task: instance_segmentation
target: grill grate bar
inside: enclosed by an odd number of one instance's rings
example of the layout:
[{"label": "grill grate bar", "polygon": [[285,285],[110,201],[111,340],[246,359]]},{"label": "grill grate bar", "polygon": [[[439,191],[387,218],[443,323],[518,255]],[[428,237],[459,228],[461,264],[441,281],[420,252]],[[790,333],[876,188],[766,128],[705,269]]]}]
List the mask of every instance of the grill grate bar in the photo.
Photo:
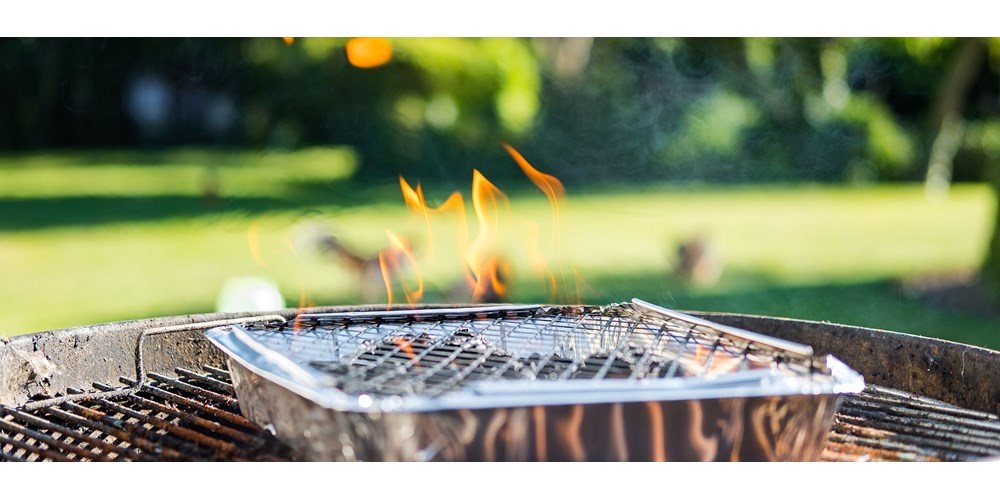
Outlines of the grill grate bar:
[{"label": "grill grate bar", "polygon": [[[369,325],[348,340],[353,343],[373,329],[379,330],[384,325],[381,323],[376,323]],[[393,338],[399,336],[399,332],[408,327],[412,327],[412,322],[400,323],[391,333],[383,334],[383,338]],[[395,350],[387,354],[381,359],[377,361],[372,367],[377,366],[390,357],[402,351],[403,346],[398,344]],[[356,359],[366,351],[366,346],[362,343],[356,352],[352,353],[350,357],[352,360]],[[362,367],[358,374],[363,376],[371,367]],[[439,325],[443,322],[439,321],[435,325],[429,326],[422,332],[424,333],[432,329],[437,325]]]},{"label": "grill grate bar", "polygon": [[[895,435],[888,433],[880,437],[866,437],[847,434],[832,434],[828,440],[852,447],[860,447],[863,454],[870,457],[888,455],[890,460],[897,461],[975,461],[992,455],[988,454],[965,452],[942,448],[933,442],[916,443],[912,442],[908,443],[897,440]],[[847,432],[860,430],[861,433],[871,433],[872,429],[864,427],[864,421],[859,421],[854,424],[846,424],[838,427]],[[876,454],[870,451],[876,449]]]},{"label": "grill grate bar", "polygon": [[638,367],[629,377],[630,380],[637,380],[640,376],[645,377],[652,371],[653,367],[650,363],[653,352],[659,348],[664,338],[668,337],[667,329],[667,325],[663,324],[657,331],[655,341],[650,349],[647,349],[637,363]]},{"label": "grill grate bar", "polygon": [[51,435],[40,432],[18,424],[12,420],[0,419],[0,432],[5,431],[11,436],[19,434],[33,439],[38,442],[44,443],[48,448],[61,450],[69,458],[81,457],[94,461],[106,461],[110,459],[107,456],[101,455],[74,443],[69,442],[65,439],[61,440]]},{"label": "grill grate bar", "polygon": [[148,374],[149,378],[172,386],[187,393],[191,394],[220,403],[230,408],[238,408],[238,402],[234,396],[222,394],[190,384],[179,379],[152,372]]},{"label": "grill grate bar", "polygon": [[[89,418],[126,431],[125,435],[118,436],[123,440],[138,446],[148,452],[160,454],[172,460],[187,460],[204,455],[199,448],[196,442],[179,439],[160,428],[163,424],[154,424],[141,413],[130,411],[120,412],[118,407],[110,409],[111,413],[92,407],[85,407],[75,403],[63,403],[63,408],[71,409],[84,417]],[[102,399],[90,401],[91,406],[105,406],[110,403]],[[70,393],[82,393],[82,390],[74,389]]]},{"label": "grill grate bar", "polygon": [[[124,449],[132,447],[141,452],[157,454],[166,459],[179,459],[184,455],[175,450],[167,449],[145,438],[143,433],[139,432],[132,423],[116,420],[101,413],[85,408],[79,407],[70,403],[64,403],[61,408],[52,407],[44,409],[48,414],[64,422],[71,423],[79,427],[92,429],[116,438],[121,442],[116,445]],[[77,415],[80,413],[86,416]]]},{"label": "grill grate bar", "polygon": [[[579,370],[581,363],[578,359],[574,358],[568,367],[567,366],[559,376],[557,380],[568,380]],[[615,319],[612,315],[607,321],[602,324],[597,333],[600,338],[602,338],[607,330]],[[576,324],[579,324],[584,321],[584,318],[589,318],[591,314],[584,314],[579,317]],[[571,331],[569,335],[573,335]]]},{"label": "grill grate bar", "polygon": [[828,442],[821,459],[827,461],[902,461],[906,462],[927,461],[942,461],[941,454],[933,451],[922,451],[919,447],[902,445],[882,438],[874,438],[851,435],[850,432],[865,432],[869,430],[853,425],[845,424],[836,426],[834,432],[830,435]]},{"label": "grill grate bar", "polygon": [[200,366],[207,374],[224,383],[231,385],[232,381],[229,372],[226,370],[215,367],[214,366],[205,364],[205,365]]},{"label": "grill grate bar", "polygon": [[[450,338],[446,335],[439,335],[432,344],[421,350],[419,354],[413,353],[412,348],[406,355],[409,359],[401,366],[405,371],[417,366],[422,366],[421,362],[426,360],[429,354],[446,343]],[[363,367],[358,374],[361,375],[375,368],[380,367],[391,357],[400,353],[410,346],[410,342],[406,339],[396,343],[396,347],[390,352],[382,356],[379,360],[375,361],[375,365],[370,367]],[[390,380],[399,373],[395,371],[386,371],[367,381],[367,383],[378,387]],[[448,362],[443,360],[438,363],[427,368],[424,372],[433,374]],[[432,326],[425,329],[421,335],[426,334],[442,324],[442,322],[437,322]],[[424,381],[418,378],[412,378],[407,381],[418,384]],[[468,327],[472,320],[463,323],[459,329]],[[409,322],[408,327],[413,325]]]},{"label": "grill grate bar", "polygon": [[877,455],[865,448],[892,450],[902,454],[894,459],[907,460],[910,455],[915,460],[937,459],[942,460],[974,460],[1000,455],[1000,431],[995,426],[997,420],[994,415],[960,408],[927,398],[913,397],[903,392],[870,384],[862,394],[843,398],[830,439],[848,446],[861,446],[860,455]]},{"label": "grill grate bar", "polygon": [[917,410],[932,411],[939,414],[951,416],[959,419],[964,418],[969,419],[985,429],[1000,430],[1000,419],[997,415],[959,407],[916,395],[908,394],[888,388],[869,385],[863,393],[854,397],[881,403],[892,403],[898,406]]},{"label": "grill grate bar", "polygon": [[[626,343],[640,323],[638,322],[632,322],[620,342],[617,342],[617,347],[612,351],[594,377],[596,379],[603,379],[610,370],[614,362],[620,355],[622,351],[625,347]],[[635,373],[634,369],[631,373]],[[646,350],[650,352],[652,350]]]},{"label": "grill grate bar", "polygon": [[217,391],[223,394],[230,394],[235,393],[235,387],[230,383],[220,381],[210,376],[201,374],[182,368],[176,368],[175,372],[180,375],[198,383],[202,384],[215,391]]},{"label": "grill grate bar", "polygon": [[[446,366],[451,363],[475,343],[475,336],[469,336],[471,337],[463,341],[461,345],[450,354],[439,361],[436,364],[425,371],[413,380],[414,383],[421,384],[426,382],[440,372]],[[442,386],[438,385],[436,389],[430,393],[440,392]],[[499,319],[489,326],[494,326],[499,323]],[[432,352],[428,349],[423,355],[426,359],[426,353]],[[483,358],[483,355],[476,359]]]},{"label": "grill grate bar", "polygon": [[971,440],[978,437],[987,439],[991,442],[996,442],[992,438],[996,436],[1000,428],[988,422],[966,418],[957,418],[930,410],[915,410],[898,406],[890,406],[882,402],[869,400],[865,398],[858,398],[852,402],[852,407],[860,411],[877,411],[884,414],[883,420],[889,421],[910,422],[914,424],[915,429],[925,429],[929,431],[940,430],[948,434],[955,433],[954,439],[965,437]]},{"label": "grill grate bar", "polygon": [[[0,408],[0,411],[4,412],[25,424],[44,431],[57,432],[78,441],[87,443],[93,447],[104,451],[104,456],[134,460],[140,460],[140,455],[133,450],[118,446],[88,434],[80,432],[33,414],[10,408]],[[89,430],[90,426],[81,426],[81,427]]]},{"label": "grill grate bar", "polygon": [[[168,391],[150,384],[143,385],[143,392],[162,398],[169,401],[183,405],[196,411],[205,413],[230,423],[238,425],[250,430],[260,429],[258,426],[239,414],[220,409],[214,406],[197,401]],[[120,379],[124,384],[134,384],[134,381],[122,376]]]},{"label": "grill grate bar", "polygon": [[105,399],[99,399],[94,402],[108,410],[137,420],[152,427],[166,432],[165,436],[178,437],[185,441],[211,448],[215,448],[228,455],[239,453],[237,447],[232,443],[219,440],[192,430],[175,425],[168,419],[153,413],[146,414],[112,402]]},{"label": "grill grate bar", "polygon": [[864,423],[868,428],[888,431],[893,434],[893,439],[899,442],[908,443],[923,447],[928,447],[981,456],[990,456],[1000,454],[1000,442],[971,438],[958,434],[963,429],[951,425],[949,429],[933,428],[925,428],[924,423],[916,419],[902,422],[887,420],[879,411],[868,411],[846,408],[841,411],[841,418],[856,423]]},{"label": "grill grate bar", "polygon": [[0,445],[8,445],[15,454],[18,452],[12,450],[20,450],[22,459],[26,461],[34,461],[31,457],[38,457],[55,461],[70,461],[71,459],[65,455],[56,451],[27,442],[36,440],[26,436],[24,440],[13,439],[17,436],[8,438],[8,437],[0,433]]},{"label": "grill grate bar", "polygon": [[0,461],[13,462],[26,462],[26,460],[18,456],[13,455],[3,451],[0,447]]},{"label": "grill grate bar", "polygon": [[675,357],[671,360],[669,369],[664,378],[670,378],[676,376],[676,375],[680,368],[680,362],[682,355],[684,349],[694,340],[693,336],[695,332],[695,328],[693,324],[691,327],[687,329],[687,331],[680,348],[677,352]]},{"label": "grill grate bar", "polygon": [[[166,448],[155,442],[146,438],[146,433],[139,431],[134,424],[114,419],[98,412],[69,403],[64,403],[62,408],[51,407],[46,409],[47,413],[63,421],[72,423],[81,427],[94,429],[108,435],[113,436],[122,442],[118,445],[125,449],[133,445],[140,452],[156,455],[168,460],[181,460],[186,456],[179,451]],[[84,414],[82,416],[67,410],[71,410]]]},{"label": "grill grate bar", "polygon": [[[185,392],[195,386],[161,375],[162,380],[146,384],[136,394],[106,398],[96,398],[85,403],[64,402],[55,406],[26,411],[0,406],[0,461],[70,460],[87,461],[130,460],[255,460],[287,460],[290,456],[287,449],[266,432],[239,415],[223,411],[208,404],[173,394],[163,387]],[[180,369],[177,373],[199,384],[220,387],[204,379],[210,376]],[[233,397],[233,392],[220,389],[216,398],[206,397],[214,402],[220,398]],[[115,388],[95,382],[94,387],[103,392]],[[211,374],[229,379],[227,371],[217,369]],[[176,400],[164,404],[150,397]],[[223,416],[221,423],[204,415]],[[68,394],[84,393],[79,389],[67,389]],[[199,392],[199,397],[205,397],[206,392]]]},{"label": "grill grate bar", "polygon": [[[133,394],[126,397],[128,401],[140,407],[165,414],[184,422],[200,427],[212,433],[218,434],[242,443],[251,444],[260,444],[258,439],[230,427],[224,426],[218,422],[200,417],[191,413],[182,411],[141,396]],[[107,391],[113,390],[113,387],[96,383],[93,385],[100,390]]]},{"label": "grill grate bar", "polygon": [[[488,380],[493,381],[500,380],[503,376],[517,361],[515,357],[511,356],[506,362],[491,373]],[[528,341],[529,344],[541,336],[542,332],[545,331],[562,318],[562,314],[558,314],[552,318],[548,325],[538,328]]]}]

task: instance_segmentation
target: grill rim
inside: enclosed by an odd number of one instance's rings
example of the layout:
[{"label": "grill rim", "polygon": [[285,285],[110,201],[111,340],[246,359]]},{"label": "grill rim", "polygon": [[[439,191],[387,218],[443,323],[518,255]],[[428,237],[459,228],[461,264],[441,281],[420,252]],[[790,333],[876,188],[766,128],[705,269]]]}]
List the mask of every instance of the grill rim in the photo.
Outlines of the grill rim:
[{"label": "grill rim", "polygon": [[[807,320],[724,312],[682,311],[715,322],[813,346],[817,354],[832,354],[863,375],[868,382],[925,396],[969,409],[1000,415],[1000,352],[957,342],[880,329]],[[257,313],[214,313],[172,316],[104,323],[59,329],[0,339],[0,404],[18,406],[36,394],[50,394],[66,387],[86,385],[96,381],[115,386],[122,373],[131,373],[136,337],[145,329],[272,314],[292,320],[300,313],[345,313],[361,311],[409,310],[416,308],[370,304],[358,306],[325,306],[305,309],[293,308]],[[201,338],[202,330],[192,330],[148,340],[150,371],[170,371],[177,366],[198,369],[209,348],[208,357],[223,360],[222,355]],[[60,369],[55,373],[41,373],[29,367],[15,351],[25,354],[40,353]],[[415,309],[460,307],[465,304],[427,304]],[[100,344],[97,349],[85,347],[94,343]]]},{"label": "grill rim", "polygon": [[[950,341],[869,328],[786,318],[728,313],[694,311],[690,313],[710,320],[799,342],[812,344],[818,352],[834,354],[865,374],[869,385],[892,389],[958,406],[960,411],[982,411],[997,416],[997,397],[990,394],[1000,382],[989,365],[1000,365],[1000,352]],[[95,359],[82,356],[89,340],[103,345],[101,352],[114,362],[111,351],[121,344],[128,356],[119,372],[104,382],[110,385],[131,384],[131,380],[118,380],[122,373],[130,375],[136,337],[140,331],[156,326],[176,325],[247,316],[242,314],[207,314],[136,320],[62,329],[8,338],[0,338],[0,404],[9,404],[11,395],[18,394],[22,402],[29,391],[43,392],[48,387],[92,387]],[[154,372],[174,374],[174,368],[180,366],[201,372],[207,358],[223,359],[220,355],[205,351],[205,344],[199,332],[181,333],[150,340],[148,357]],[[872,456],[862,442],[847,441],[828,448],[821,460],[924,460],[928,457],[871,448]],[[16,346],[25,354],[42,353],[64,371],[47,384],[30,380],[22,358],[11,355],[10,346]],[[954,377],[959,384],[957,391],[925,381],[942,376],[942,372],[960,362],[962,357],[966,358],[964,377]],[[349,312],[357,310],[385,310],[383,304],[359,307],[330,307],[310,308],[311,312]],[[867,354],[868,348],[896,353],[897,364],[885,365]],[[939,356],[939,364],[928,371],[919,361],[925,353]],[[191,348],[162,350],[160,344],[168,340],[172,343],[196,343]],[[169,368],[156,368],[161,355],[171,357]],[[296,308],[276,312],[292,319],[300,311]],[[977,393],[985,406],[978,408],[969,404]],[[962,460],[967,458],[941,456],[936,459]],[[60,386],[59,380],[69,381]]]}]

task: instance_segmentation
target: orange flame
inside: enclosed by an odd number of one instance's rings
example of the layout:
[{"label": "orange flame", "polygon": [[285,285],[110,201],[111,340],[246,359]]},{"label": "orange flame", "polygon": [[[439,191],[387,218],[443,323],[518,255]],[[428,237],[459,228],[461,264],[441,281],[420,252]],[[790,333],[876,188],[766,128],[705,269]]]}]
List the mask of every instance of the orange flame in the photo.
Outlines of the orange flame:
[{"label": "orange flame", "polygon": [[451,212],[455,214],[458,219],[458,227],[460,232],[458,244],[460,252],[464,252],[468,241],[468,234],[464,201],[460,192],[454,192],[437,208],[430,207],[426,200],[420,183],[414,188],[400,175],[399,180],[405,204],[412,211],[420,215],[424,218],[425,225],[428,236],[427,252],[428,258],[433,258],[434,252],[434,240],[431,220],[431,216]]},{"label": "orange flame", "polygon": [[300,290],[299,303],[296,314],[296,317],[293,323],[293,333],[299,332],[302,326],[301,321],[301,315],[306,308],[314,306],[309,301],[305,286],[300,277]]},{"label": "orange flame", "polygon": [[472,297],[474,302],[502,302],[507,300],[508,291],[508,287],[505,281],[505,276],[509,274],[509,270],[506,261],[496,256],[491,256],[486,260],[477,277]]},{"label": "orange flame", "polygon": [[414,366],[420,366],[420,364],[410,342],[402,337],[397,337],[393,343],[402,350],[410,359],[414,361]]},{"label": "orange flame", "polygon": [[392,287],[392,273],[401,274],[404,269],[404,261],[414,273],[417,283],[417,288],[413,291],[403,279],[402,286],[407,303],[412,304],[419,302],[423,298],[424,288],[424,282],[418,265],[409,244],[402,237],[389,230],[385,230],[391,246],[378,253],[381,274],[386,287],[388,304],[392,305],[393,300]]},{"label": "orange flame", "polygon": [[282,37],[282,39],[286,45],[291,45],[294,43],[295,39],[295,37]]},{"label": "orange flame", "polygon": [[346,47],[346,54],[349,62],[356,67],[361,68],[374,68],[388,63],[392,57],[392,46],[389,40],[384,38],[361,38],[353,38],[348,41]]},{"label": "orange flame", "polygon": [[541,172],[536,169],[518,152],[512,147],[505,143],[500,143],[508,152],[523,171],[535,185],[541,189],[549,201],[555,212],[558,212],[558,199],[565,197],[565,189],[561,182],[554,176]]},{"label": "orange flame", "polygon": [[476,298],[476,290],[483,290],[490,278],[498,278],[499,266],[493,253],[499,240],[500,208],[502,202],[505,208],[509,208],[509,200],[503,192],[483,176],[478,170],[473,170],[472,201],[478,224],[478,235],[469,247],[466,253],[466,262],[475,280],[473,297]]},{"label": "orange flame", "polygon": [[[566,193],[563,185],[556,177],[542,172],[533,167],[522,155],[511,146],[505,143],[501,143],[529,179],[541,190],[548,200],[552,211],[552,226],[551,239],[560,271],[560,275],[564,275],[559,237],[560,215],[559,203],[561,199],[565,198]],[[556,275],[544,263],[544,257],[539,261],[536,256],[535,260],[541,263],[541,267],[536,266],[536,272],[547,277],[552,286],[549,290],[550,300],[554,300],[558,290],[556,284]],[[537,244],[537,226],[533,236],[535,240],[534,249],[540,255]]]},{"label": "orange flame", "polygon": [[391,305],[394,303],[393,298],[392,284],[388,260],[386,257],[386,251],[378,251],[378,257],[381,275],[386,288],[387,296],[387,305]]}]

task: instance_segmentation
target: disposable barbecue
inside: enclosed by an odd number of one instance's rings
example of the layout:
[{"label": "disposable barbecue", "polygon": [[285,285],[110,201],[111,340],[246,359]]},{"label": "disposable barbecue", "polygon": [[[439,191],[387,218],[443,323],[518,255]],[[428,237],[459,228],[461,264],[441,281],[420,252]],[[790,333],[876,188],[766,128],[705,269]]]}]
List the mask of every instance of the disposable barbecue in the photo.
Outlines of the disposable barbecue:
[{"label": "disposable barbecue", "polygon": [[605,307],[504,306],[301,315],[291,324],[223,327],[209,331],[208,338],[228,354],[235,387],[246,415],[260,424],[274,428],[279,438],[312,460],[810,460],[821,454],[840,394],[863,390],[862,377],[831,356],[815,356],[811,347],[709,322],[637,300]]}]

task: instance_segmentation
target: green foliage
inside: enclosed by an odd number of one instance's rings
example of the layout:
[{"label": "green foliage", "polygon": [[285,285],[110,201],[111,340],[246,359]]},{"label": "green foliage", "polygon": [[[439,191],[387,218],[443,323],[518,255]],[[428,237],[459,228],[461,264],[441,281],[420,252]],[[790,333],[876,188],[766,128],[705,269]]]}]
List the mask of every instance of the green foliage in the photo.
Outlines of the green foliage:
[{"label": "green foliage", "polygon": [[[345,145],[359,154],[358,176],[386,179],[401,173],[447,181],[468,167],[494,163],[503,157],[497,142],[512,142],[542,166],[572,182],[630,178],[746,182],[801,180],[832,181],[921,180],[937,129],[939,94],[952,73],[962,42],[951,38],[744,39],[616,39],[404,38],[391,40],[394,58],[384,66],[367,69],[352,67],[345,56],[346,38],[299,38],[290,44],[278,39],[156,39],[122,40],[13,39],[0,42],[0,69],[12,78],[0,79],[0,148],[218,146],[288,150],[312,146]],[[145,74],[164,80],[172,93],[172,114],[163,131],[144,133],[122,105],[134,80]],[[962,113],[971,128],[997,123],[1000,42],[988,39],[981,74],[971,88]],[[221,100],[235,106],[235,122],[224,131],[207,127],[200,111]],[[975,161],[955,167],[980,181],[991,162]],[[983,152],[966,140],[962,160]]]}]

